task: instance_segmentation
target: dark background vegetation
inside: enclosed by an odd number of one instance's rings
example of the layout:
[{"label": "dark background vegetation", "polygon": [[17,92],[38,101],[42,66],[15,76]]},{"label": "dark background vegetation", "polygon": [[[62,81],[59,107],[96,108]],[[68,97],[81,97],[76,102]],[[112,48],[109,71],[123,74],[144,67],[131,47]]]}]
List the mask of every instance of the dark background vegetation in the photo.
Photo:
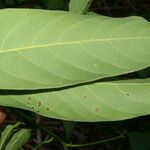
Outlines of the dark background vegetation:
[{"label": "dark background vegetation", "polygon": [[[61,120],[58,120],[45,118],[29,112],[21,111],[21,112],[33,117],[36,121],[36,122],[40,123],[46,127],[51,129],[54,133],[61,137],[65,140],[69,142],[76,143],[87,143],[93,141],[101,140],[110,138],[119,135],[117,134],[126,131],[125,138],[120,139],[115,141],[101,144],[95,146],[91,146],[84,148],[75,148],[73,149],[84,150],[150,150],[150,116],[138,117],[138,118],[115,122],[109,122],[87,123],[76,123],[74,129],[70,132],[65,132],[65,129]],[[149,20],[150,20],[150,0],[94,0],[90,8],[90,10],[100,14],[116,17],[122,17],[134,15],[141,16]],[[68,10],[68,6],[69,0],[0,0],[0,8],[32,8],[45,9],[49,9],[56,10],[54,9],[64,10]],[[44,140],[47,135],[40,130],[35,128],[31,138],[28,143],[24,146],[23,150],[32,150],[35,145],[40,142]],[[13,123],[20,120],[26,123],[26,126],[30,128],[35,127],[32,123],[20,115],[16,109],[8,109],[8,114],[9,114],[5,123]],[[53,143],[44,145],[39,150],[59,150],[60,146],[57,141]],[[148,77],[150,74],[150,69],[146,69],[148,70],[136,73],[130,75],[139,78]]]},{"label": "dark background vegetation", "polygon": [[[150,0],[93,0],[93,1],[92,5],[90,9],[95,12],[100,13],[106,15],[119,17],[133,15],[139,15],[144,17],[148,19],[150,19]],[[12,8],[16,7],[27,8],[33,8],[48,9],[57,10],[55,9],[64,10],[68,10],[68,6],[69,0],[0,0],[0,8],[8,8],[12,7]]]}]

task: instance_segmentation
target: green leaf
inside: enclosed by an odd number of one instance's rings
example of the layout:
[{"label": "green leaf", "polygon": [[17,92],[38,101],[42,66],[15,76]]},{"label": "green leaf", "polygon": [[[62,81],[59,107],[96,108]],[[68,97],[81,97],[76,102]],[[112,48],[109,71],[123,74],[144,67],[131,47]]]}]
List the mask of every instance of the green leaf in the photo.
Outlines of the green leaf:
[{"label": "green leaf", "polygon": [[17,123],[14,125],[10,125],[6,126],[4,130],[2,131],[0,139],[0,150],[6,149],[5,148],[8,143],[10,139],[14,133],[16,129],[20,124],[21,123]]},{"label": "green leaf", "polygon": [[31,135],[31,130],[29,129],[23,129],[23,128],[18,131],[19,132],[14,133],[14,134],[11,138],[9,142],[6,146],[5,150],[19,150],[29,139]]},{"label": "green leaf", "polygon": [[69,11],[73,13],[82,14],[88,13],[87,12],[92,2],[92,0],[70,0],[69,7]]},{"label": "green leaf", "polygon": [[102,16],[90,15],[78,15],[66,12],[60,11],[33,10],[31,9],[6,9],[4,10],[0,10],[0,60],[0,89],[35,89],[54,88],[58,88],[70,85],[74,85],[95,80],[119,75],[139,70],[150,66],[150,23],[144,19],[139,17],[119,18],[111,18]]},{"label": "green leaf", "polygon": [[[1,95],[0,98],[0,105],[7,106],[16,107],[32,111],[47,117],[73,121],[106,121],[121,120],[135,117],[150,114],[150,77],[149,79],[133,80],[128,80],[107,82],[103,82],[87,85],[79,86],[72,88],[53,91],[46,91],[42,93],[32,94],[18,95],[14,95],[11,92],[7,93],[5,92],[6,95]],[[39,92],[41,91],[36,91]],[[1,93],[2,94],[2,90]]]}]

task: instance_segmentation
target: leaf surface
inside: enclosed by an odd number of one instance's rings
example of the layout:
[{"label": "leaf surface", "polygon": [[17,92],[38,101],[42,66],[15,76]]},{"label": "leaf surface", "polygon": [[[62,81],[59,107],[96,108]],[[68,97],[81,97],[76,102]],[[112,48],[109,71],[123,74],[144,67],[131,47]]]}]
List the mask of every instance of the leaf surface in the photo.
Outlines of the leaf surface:
[{"label": "leaf surface", "polygon": [[33,94],[29,94],[21,95],[15,95],[9,92],[3,91],[5,95],[0,95],[0,105],[7,106],[16,107],[32,111],[47,117],[73,121],[106,121],[121,120],[135,117],[150,114],[150,77],[149,79],[135,80],[128,80],[108,82],[102,82],[89,85],[78,86],[73,88],[59,90],[53,91],[46,91],[42,93]]},{"label": "leaf surface", "polygon": [[56,88],[87,82],[123,74],[139,70],[150,66],[150,23],[144,19],[139,17],[119,18],[112,18],[95,15],[78,15],[66,12],[60,11],[33,10],[31,9],[6,9],[4,10],[0,10],[0,89],[33,89]]}]

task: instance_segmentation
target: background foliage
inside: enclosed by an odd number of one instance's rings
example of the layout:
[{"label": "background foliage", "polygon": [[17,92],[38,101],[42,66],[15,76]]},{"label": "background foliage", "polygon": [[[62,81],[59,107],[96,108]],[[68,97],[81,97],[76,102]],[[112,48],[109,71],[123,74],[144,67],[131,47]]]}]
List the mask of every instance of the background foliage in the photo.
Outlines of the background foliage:
[{"label": "background foliage", "polygon": [[[10,108],[6,111],[8,111],[8,115],[7,119],[5,123],[14,123],[17,121],[22,121],[25,123],[24,126],[30,128],[34,128],[34,133],[32,130],[32,135],[28,143],[21,149],[27,150],[31,150],[36,147],[36,145],[44,140],[46,142],[49,137],[47,133],[42,132],[42,130],[37,128],[33,122],[32,124],[32,118],[36,123],[40,123],[48,128],[65,140],[70,142],[79,143],[86,143],[92,141],[100,140],[115,136],[119,133],[126,132],[126,137],[112,142],[106,143],[100,145],[83,148],[76,148],[83,150],[115,150],[119,149],[124,150],[150,150],[149,136],[150,137],[150,116],[141,117],[130,120],[116,122],[98,123],[78,123],[75,125],[70,122],[68,128],[68,121],[66,126],[64,125],[65,123],[59,120],[49,119],[42,117],[36,115],[30,112]],[[90,9],[91,10],[98,13],[110,16],[120,17],[132,15],[142,16],[149,20],[150,20],[150,1],[148,0],[94,0]],[[69,0],[0,0],[0,8],[12,8],[16,7],[21,8],[33,8],[50,9],[54,10],[57,9],[64,10],[68,10],[68,4]],[[60,145],[55,142],[53,144],[45,144],[39,149],[44,150],[54,149],[55,150],[60,149]],[[133,73],[133,74],[129,76],[140,77],[146,77],[150,76],[150,71],[148,68],[147,70],[140,72]],[[31,116],[31,121],[23,115],[27,113],[27,116]]]},{"label": "background foliage", "polygon": [[[120,17],[121,16],[138,15],[143,16],[148,19],[150,18],[150,1],[148,0],[93,0],[92,5],[90,9],[95,12],[106,15],[112,16],[116,16]],[[33,8],[50,9],[54,10],[57,9],[64,10],[68,10],[69,0],[0,0],[0,8],[20,7],[23,8],[27,7],[28,8]]]}]

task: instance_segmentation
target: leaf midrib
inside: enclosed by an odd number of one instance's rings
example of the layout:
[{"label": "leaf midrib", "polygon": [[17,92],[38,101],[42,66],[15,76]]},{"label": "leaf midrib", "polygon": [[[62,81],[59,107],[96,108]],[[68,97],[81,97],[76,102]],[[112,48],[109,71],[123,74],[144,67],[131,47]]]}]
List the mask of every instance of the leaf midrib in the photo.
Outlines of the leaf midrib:
[{"label": "leaf midrib", "polygon": [[111,41],[126,40],[138,40],[142,39],[146,40],[150,40],[150,37],[125,37],[121,38],[111,38],[97,39],[93,39],[81,40],[65,42],[56,42],[48,44],[36,45],[25,47],[16,48],[8,49],[0,49],[0,54],[3,53],[7,53],[11,52],[20,51],[32,49],[39,48],[44,48],[51,47],[60,46],[75,45],[86,43],[95,42],[100,42]]}]

